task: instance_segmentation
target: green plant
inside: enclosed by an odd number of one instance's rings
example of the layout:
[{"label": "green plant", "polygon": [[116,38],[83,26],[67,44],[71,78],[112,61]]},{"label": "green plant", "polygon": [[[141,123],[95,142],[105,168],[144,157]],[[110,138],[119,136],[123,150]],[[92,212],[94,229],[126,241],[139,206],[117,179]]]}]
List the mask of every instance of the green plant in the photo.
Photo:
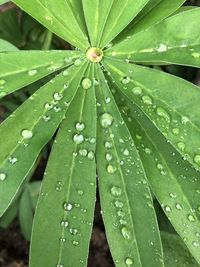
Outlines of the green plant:
[{"label": "green plant", "polygon": [[16,4],[53,32],[77,48],[73,51],[13,51],[0,53],[0,98],[55,72],[56,76],[38,90],[15,111],[0,127],[1,148],[0,159],[0,214],[4,213],[29,173],[41,150],[54,135],[58,128],[47,167],[36,211],[32,235],[30,262],[30,267],[71,267],[86,266],[94,209],[96,190],[96,168],[99,180],[98,184],[104,221],[108,240],[113,258],[116,266],[156,267],[164,265],[161,242],[150,188],[169,219],[195,259],[200,263],[200,176],[200,137],[199,107],[200,91],[198,87],[181,79],[149,67],[153,65],[177,64],[200,67],[200,8],[178,8],[186,1],[182,0],[127,0],[122,2],[117,0],[64,0],[56,1],[34,0],[30,1],[14,0]]}]

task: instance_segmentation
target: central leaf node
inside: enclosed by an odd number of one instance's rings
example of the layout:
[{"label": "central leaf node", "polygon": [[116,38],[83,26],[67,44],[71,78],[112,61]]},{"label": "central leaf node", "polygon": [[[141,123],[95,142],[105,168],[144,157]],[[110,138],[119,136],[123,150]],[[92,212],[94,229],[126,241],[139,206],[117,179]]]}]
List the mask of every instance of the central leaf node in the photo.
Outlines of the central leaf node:
[{"label": "central leaf node", "polygon": [[93,47],[89,49],[86,54],[87,59],[93,62],[97,63],[101,61],[103,57],[103,51],[99,48]]}]

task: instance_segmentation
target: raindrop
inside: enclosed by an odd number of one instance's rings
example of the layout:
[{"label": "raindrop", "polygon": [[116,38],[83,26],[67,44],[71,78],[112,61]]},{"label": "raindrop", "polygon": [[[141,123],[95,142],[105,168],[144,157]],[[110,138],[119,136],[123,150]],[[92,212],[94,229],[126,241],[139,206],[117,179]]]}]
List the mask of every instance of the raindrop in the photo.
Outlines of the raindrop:
[{"label": "raindrop", "polygon": [[84,78],[82,81],[81,86],[82,84],[83,89],[88,90],[86,89],[90,89],[92,87],[92,83],[91,79],[87,78]]},{"label": "raindrop", "polygon": [[187,116],[183,116],[181,119],[181,123],[184,124],[188,123],[189,122],[189,118]]},{"label": "raindrop", "polygon": [[85,193],[83,192],[85,191],[81,190],[76,191],[78,192],[78,195],[83,195]]},{"label": "raindrop", "polygon": [[79,244],[79,242],[77,241],[73,241],[72,243],[74,246],[78,246]]},{"label": "raindrop", "polygon": [[79,155],[85,157],[87,156],[88,151],[85,149],[80,149],[79,151]]},{"label": "raindrop", "polygon": [[82,63],[81,59],[76,59],[74,63],[74,65],[78,67],[78,65],[79,67]]},{"label": "raindrop", "polygon": [[107,172],[110,174],[114,174],[116,172],[117,168],[116,167],[112,165],[108,165],[107,168]]},{"label": "raindrop", "polygon": [[67,227],[69,223],[67,222],[69,221],[63,220],[61,222],[61,226],[66,227]]},{"label": "raindrop", "polygon": [[116,202],[115,200],[115,206],[118,208],[122,208],[124,206],[123,202],[117,200]]},{"label": "raindrop", "polygon": [[181,142],[177,143],[178,150],[179,149],[182,151],[186,150],[185,149],[185,145],[186,147],[185,143]]},{"label": "raindrop", "polygon": [[37,74],[39,72],[36,70],[30,70],[28,73],[28,75],[33,76]]},{"label": "raindrop", "polygon": [[125,149],[123,152],[124,155],[127,156],[129,155],[129,153],[128,149]]},{"label": "raindrop", "polygon": [[171,212],[171,208],[169,206],[165,206],[165,211],[167,212]]},{"label": "raindrop", "polygon": [[60,242],[65,243],[66,241],[66,239],[64,238],[60,238]]},{"label": "raindrop", "polygon": [[122,189],[120,187],[114,186],[111,188],[111,194],[114,196],[121,196],[122,192]]},{"label": "raindrop", "polygon": [[199,166],[200,164],[200,155],[196,155],[194,158],[195,164],[196,162]]},{"label": "raindrop", "polygon": [[112,147],[112,143],[109,142],[105,142],[105,148],[111,148]]},{"label": "raindrop", "polygon": [[199,247],[199,245],[200,245],[198,241],[194,241],[193,244],[194,247]]},{"label": "raindrop", "polygon": [[150,150],[152,149],[146,148],[144,150],[147,155],[150,155],[152,151]]},{"label": "raindrop", "polygon": [[1,86],[5,85],[6,81],[2,79],[0,81],[0,86]]},{"label": "raindrop", "polygon": [[136,95],[141,95],[142,93],[142,88],[138,87],[134,87],[132,90],[133,94]]},{"label": "raindrop", "polygon": [[75,134],[73,138],[74,142],[77,144],[81,144],[84,140],[84,139],[83,135],[79,134]]},{"label": "raindrop", "polygon": [[122,80],[122,84],[126,84],[130,83],[131,80],[130,77],[124,77]]},{"label": "raindrop", "polygon": [[49,103],[47,103],[44,105],[45,109],[50,110],[53,108],[53,105]]},{"label": "raindrop", "polygon": [[160,43],[158,49],[157,47],[157,52],[166,52],[168,48],[166,44],[161,43],[161,45]]},{"label": "raindrop", "polygon": [[119,221],[121,225],[126,225],[127,223],[128,222],[123,219],[120,219]]},{"label": "raindrop", "polygon": [[168,195],[172,198],[176,198],[176,194],[175,193],[171,193]]},{"label": "raindrop", "polygon": [[177,210],[182,210],[182,207],[178,202],[175,206]]},{"label": "raindrop", "polygon": [[142,99],[144,103],[145,104],[150,105],[154,104],[153,103],[152,99],[148,96],[143,96]]},{"label": "raindrop", "polygon": [[174,128],[173,127],[172,132],[174,135],[179,135],[180,133],[180,129],[178,128]]},{"label": "raindrop", "polygon": [[85,128],[85,127],[84,123],[78,122],[76,125],[76,129],[79,131],[83,131]]},{"label": "raindrop", "polygon": [[50,120],[50,116],[48,116],[44,115],[43,118],[44,121],[47,122]]},{"label": "raindrop", "polygon": [[9,159],[8,159],[11,164],[15,164],[18,160],[17,158],[13,157],[9,157]]},{"label": "raindrop", "polygon": [[70,228],[69,231],[72,235],[77,235],[78,234],[78,230],[75,228]]},{"label": "raindrop", "polygon": [[0,181],[4,181],[6,178],[6,174],[4,173],[0,173]]},{"label": "raindrop", "polygon": [[110,103],[111,100],[110,97],[106,97],[105,100],[105,101],[107,104]]},{"label": "raindrop", "polygon": [[156,111],[157,115],[163,118],[169,123],[170,121],[170,116],[169,115],[163,108],[159,107],[158,107]]},{"label": "raindrop", "polygon": [[195,222],[195,220],[196,220],[194,216],[190,214],[189,216],[188,214],[188,220],[191,222]]},{"label": "raindrop", "polygon": [[55,93],[53,96],[56,101],[58,101],[62,99],[63,97],[64,96],[60,93]]},{"label": "raindrop", "polygon": [[127,266],[129,266],[133,265],[133,260],[130,258],[126,258],[125,262]]},{"label": "raindrop", "polygon": [[95,152],[91,151],[88,153],[88,159],[93,160],[94,158],[94,153]]},{"label": "raindrop", "polygon": [[101,115],[100,118],[100,123],[103,128],[107,128],[111,126],[113,122],[113,118],[111,114],[107,113],[105,113]]},{"label": "raindrop", "polygon": [[105,157],[107,161],[111,161],[112,159],[112,155],[110,153],[106,153]]},{"label": "raindrop", "polygon": [[33,136],[33,132],[29,130],[25,129],[23,130],[22,130],[21,134],[24,139],[31,139]]},{"label": "raindrop", "polygon": [[65,202],[63,205],[64,209],[68,211],[72,210],[73,207],[71,203],[69,203]]},{"label": "raindrop", "polygon": [[121,230],[122,236],[126,239],[130,239],[131,238],[130,231],[127,231],[129,230],[125,227],[124,226]]}]

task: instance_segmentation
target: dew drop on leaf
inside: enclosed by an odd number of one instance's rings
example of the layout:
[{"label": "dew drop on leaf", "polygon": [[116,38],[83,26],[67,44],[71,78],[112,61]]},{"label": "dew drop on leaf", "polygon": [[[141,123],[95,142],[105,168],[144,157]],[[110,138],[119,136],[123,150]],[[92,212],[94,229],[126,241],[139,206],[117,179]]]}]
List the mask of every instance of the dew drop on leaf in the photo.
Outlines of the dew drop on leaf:
[{"label": "dew drop on leaf", "polygon": [[117,200],[116,202],[115,200],[115,206],[118,208],[122,208],[124,206],[123,202]]},{"label": "dew drop on leaf", "polygon": [[85,127],[84,123],[78,122],[76,125],[76,129],[79,131],[83,131],[85,128]]},{"label": "dew drop on leaf", "polygon": [[200,164],[200,155],[196,155],[194,158],[195,164],[196,162],[199,166]]},{"label": "dew drop on leaf", "polygon": [[166,52],[168,48],[166,44],[161,43],[161,45],[160,43],[158,49],[157,47],[157,52]]},{"label": "dew drop on leaf", "polygon": [[134,87],[132,90],[133,94],[136,95],[141,95],[142,93],[142,88],[140,87]]},{"label": "dew drop on leaf", "polygon": [[63,95],[62,94],[57,92],[57,94],[56,92],[53,96],[56,101],[58,101],[62,99],[63,97]]},{"label": "dew drop on leaf", "polygon": [[114,186],[111,188],[111,194],[114,196],[121,196],[122,192],[122,189],[120,187]]},{"label": "dew drop on leaf", "polygon": [[112,143],[110,142],[105,142],[105,148],[109,148],[108,149],[112,148]]},{"label": "dew drop on leaf", "polygon": [[124,77],[122,80],[122,84],[126,84],[130,83],[131,80],[130,77]]},{"label": "dew drop on leaf", "polygon": [[114,174],[116,172],[117,168],[116,167],[112,165],[108,165],[107,168],[107,172],[110,174]]},{"label": "dew drop on leaf", "polygon": [[2,79],[0,79],[0,86],[1,86],[5,85],[6,81]]},{"label": "dew drop on leaf", "polygon": [[126,258],[125,262],[127,266],[132,266],[133,264],[133,260],[130,258]]},{"label": "dew drop on leaf", "polygon": [[84,78],[81,83],[81,84],[84,90],[85,89],[86,90],[91,88],[92,87],[92,83],[91,79],[87,78]]},{"label": "dew drop on leaf", "polygon": [[182,210],[182,207],[178,202],[175,206],[177,210]]},{"label": "dew drop on leaf", "polygon": [[188,220],[191,222],[195,222],[195,217],[194,216],[190,214],[189,216],[188,214]]},{"label": "dew drop on leaf", "polygon": [[8,159],[11,164],[15,164],[18,160],[17,158],[13,157],[9,157],[9,159]]},{"label": "dew drop on leaf", "polygon": [[107,161],[111,161],[112,159],[112,155],[110,153],[106,153],[105,157]]},{"label": "dew drop on leaf", "polygon": [[109,113],[105,113],[101,115],[100,118],[100,123],[103,128],[107,128],[111,126],[113,122],[113,118],[111,114]]},{"label": "dew drop on leaf", "polygon": [[78,65],[79,67],[82,63],[81,59],[76,59],[74,63],[74,65],[78,67]]},{"label": "dew drop on leaf", "polygon": [[88,151],[85,149],[80,149],[79,151],[79,155],[85,157],[87,156]]},{"label": "dew drop on leaf", "polygon": [[91,151],[88,153],[88,159],[93,160],[94,158],[94,153],[95,152]]},{"label": "dew drop on leaf", "polygon": [[72,243],[74,246],[78,246],[79,244],[79,242],[77,241],[73,241]]},{"label": "dew drop on leaf", "polygon": [[25,129],[23,130],[22,130],[21,134],[24,139],[31,139],[33,136],[33,132],[30,130]]},{"label": "dew drop on leaf", "polygon": [[179,135],[180,133],[180,129],[178,128],[174,128],[173,127],[172,132],[174,135]]},{"label": "dew drop on leaf", "polygon": [[29,76],[33,76],[37,74],[39,72],[36,70],[29,70],[28,74]]},{"label": "dew drop on leaf", "polygon": [[66,227],[67,227],[69,223],[67,222],[69,221],[63,220],[61,222],[61,226]]},{"label": "dew drop on leaf", "polygon": [[144,103],[144,104],[148,105],[152,105],[153,103],[152,99],[148,96],[143,96],[142,99]]},{"label": "dew drop on leaf", "polygon": [[69,203],[65,202],[63,205],[64,209],[68,211],[72,210],[73,207],[71,203]]},{"label": "dew drop on leaf", "polygon": [[4,181],[6,178],[6,174],[4,173],[0,173],[0,181]]},{"label": "dew drop on leaf", "polygon": [[161,117],[167,121],[169,123],[171,119],[170,118],[169,114],[161,107],[158,107],[156,111],[157,115]]},{"label": "dew drop on leaf", "polygon": [[75,134],[73,138],[74,142],[77,144],[81,144],[84,140],[84,139],[83,135],[79,134]]},{"label": "dew drop on leaf", "polygon": [[130,231],[125,227],[122,227],[121,232],[122,236],[126,239],[130,239],[131,237]]}]

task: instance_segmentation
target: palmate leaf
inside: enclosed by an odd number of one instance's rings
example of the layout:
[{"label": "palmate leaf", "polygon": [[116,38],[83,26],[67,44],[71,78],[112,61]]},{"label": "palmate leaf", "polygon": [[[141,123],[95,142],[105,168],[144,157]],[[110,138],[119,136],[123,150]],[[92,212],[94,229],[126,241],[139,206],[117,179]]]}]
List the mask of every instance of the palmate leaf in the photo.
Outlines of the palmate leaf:
[{"label": "palmate leaf", "polygon": [[[149,189],[145,175],[137,152],[130,134],[124,123],[110,91],[106,84],[105,80],[99,66],[96,74],[99,84],[96,88],[97,99],[98,103],[98,116],[97,155],[97,169],[99,177],[99,186],[101,203],[108,240],[115,264],[118,266],[146,266],[163,266],[161,246],[155,214]],[[148,261],[151,257],[151,262]]]},{"label": "palmate leaf", "polygon": [[[137,0],[139,1],[131,0],[124,0],[122,6],[122,2],[119,0],[112,0],[112,7],[111,12],[110,12],[105,25],[99,47],[103,48],[107,45],[126,27],[148,2],[150,0]],[[91,5],[94,2],[90,1]]]},{"label": "palmate leaf", "polygon": [[[95,156],[96,134],[96,101],[94,87],[87,90],[80,86],[66,114],[66,118],[63,122],[55,140],[48,165],[47,167],[34,223],[31,252],[30,265],[31,267],[35,266],[39,267],[46,266],[73,266],[80,267],[86,264],[93,218],[96,189],[96,171]],[[93,80],[93,68],[89,71],[84,76]]]},{"label": "palmate leaf", "polygon": [[87,37],[81,28],[83,28],[79,24],[80,21],[76,19],[72,10],[72,5],[70,0],[60,0],[56,2],[56,5],[54,0],[33,0],[29,1],[19,0],[13,0],[13,2],[32,16],[51,31],[57,35],[70,43],[76,47],[84,51],[89,47],[89,45]]},{"label": "palmate leaf", "polygon": [[19,49],[16,47],[12,44],[2,39],[0,39],[0,52],[7,51],[16,51]]},{"label": "palmate leaf", "polygon": [[[200,172],[196,171],[188,162],[184,160],[181,156],[156,128],[152,122],[142,112],[137,106],[130,103],[130,102],[125,101],[121,106],[121,110],[125,121],[128,126],[139,152],[148,180],[155,195],[159,201],[164,211],[176,230],[182,238],[197,261],[200,262],[199,246],[200,226],[199,200],[200,176]],[[118,96],[118,104],[121,97]]]},{"label": "palmate leaf", "polygon": [[[156,25],[144,31],[137,34],[129,35],[129,38],[118,44],[109,49],[107,53],[108,56],[113,56],[117,58],[125,59],[136,62],[155,63],[159,64],[168,63],[193,66],[196,67],[200,67],[200,31],[199,27],[200,21],[200,8],[196,8],[188,11],[183,12],[171,17]],[[179,26],[184,24],[184,27]],[[176,31],[178,27],[179,31]]]},{"label": "palmate leaf", "polygon": [[0,131],[1,150],[0,157],[0,178],[1,182],[0,191],[1,198],[0,209],[0,214],[1,216],[12,200],[34,163],[38,155],[42,148],[49,140],[55,132],[63,117],[69,104],[72,100],[76,92],[76,91],[86,67],[84,63],[83,66],[73,66],[68,69],[68,76],[59,75],[53,80],[45,85],[37,91],[6,120],[1,124]]},{"label": "palmate leaf", "polygon": [[115,42],[121,40],[123,40],[129,36],[135,34],[140,31],[142,31],[158,23],[169,16],[170,15],[174,13],[186,0],[150,0],[148,3],[141,11],[136,17],[119,36]]},{"label": "palmate leaf", "polygon": [[[83,54],[81,52],[73,51],[20,51],[15,52],[0,52],[0,98],[1,98],[7,95],[46,76],[54,72],[70,65],[79,57]],[[80,61],[78,58],[78,62]]]},{"label": "palmate leaf", "polygon": [[199,136],[200,130],[199,111],[200,107],[199,103],[200,95],[200,91],[198,87],[188,82],[176,77],[159,71],[143,67],[114,60],[105,59],[104,66],[110,71],[115,83],[117,84],[121,92],[129,98],[131,102],[135,104],[154,122],[156,126],[181,154],[185,157],[198,169],[200,169],[200,141]]}]

